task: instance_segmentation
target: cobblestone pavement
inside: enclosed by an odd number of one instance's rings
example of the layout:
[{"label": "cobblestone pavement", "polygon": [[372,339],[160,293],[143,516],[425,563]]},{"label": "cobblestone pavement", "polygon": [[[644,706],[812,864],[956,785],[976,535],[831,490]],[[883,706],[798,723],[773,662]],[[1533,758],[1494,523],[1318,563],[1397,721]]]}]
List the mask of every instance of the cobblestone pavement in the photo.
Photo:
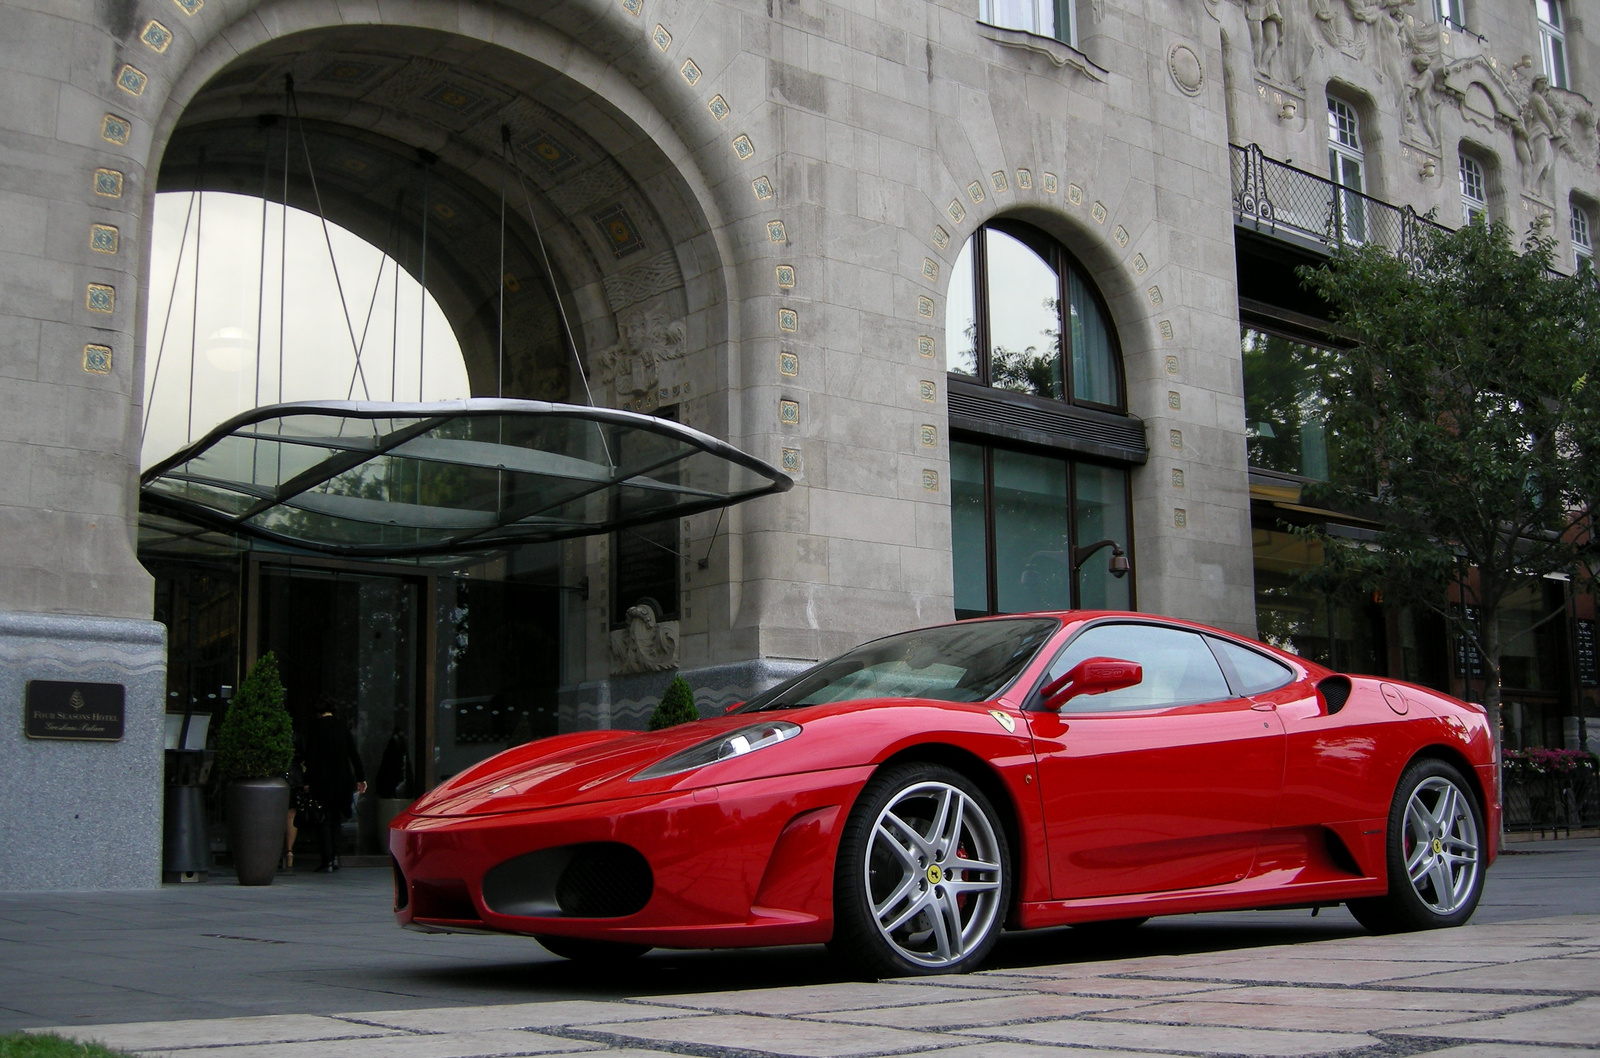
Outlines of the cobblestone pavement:
[{"label": "cobblestone pavement", "polygon": [[1360,936],[1228,953],[1147,957],[985,972],[959,977],[781,987],[607,1001],[574,1000],[500,1005],[104,1025],[65,1031],[148,1055],[203,1058],[458,1058],[579,1052],[627,1058],[666,1053],[724,1058],[771,1055],[840,1058],[938,1051],[942,1058],[1133,1058],[1134,1054],[1296,1056],[1429,1054],[1457,1058],[1542,1058],[1595,1053],[1600,1046],[1600,916],[1571,916],[1393,937]]},{"label": "cobblestone pavement", "polygon": [[683,1054],[717,1058],[862,1058],[936,1051],[961,1058],[1134,1058],[1141,1054],[1497,1058],[1551,1058],[1600,1052],[1600,843],[1573,841],[1501,860],[1473,926],[1390,938],[1368,936],[1341,909],[1190,916],[1159,920],[1114,941],[1061,930],[1004,937],[987,972],[957,977],[863,983],[849,982],[819,948],[653,954],[625,968],[599,973],[553,959],[527,939],[494,937],[428,937],[395,930],[384,906],[386,871],[286,877],[266,890],[215,882],[142,894],[31,894],[0,897],[0,1030],[54,1025],[63,1034],[149,1055],[218,1058],[467,1058],[581,1052],[603,1058]]}]

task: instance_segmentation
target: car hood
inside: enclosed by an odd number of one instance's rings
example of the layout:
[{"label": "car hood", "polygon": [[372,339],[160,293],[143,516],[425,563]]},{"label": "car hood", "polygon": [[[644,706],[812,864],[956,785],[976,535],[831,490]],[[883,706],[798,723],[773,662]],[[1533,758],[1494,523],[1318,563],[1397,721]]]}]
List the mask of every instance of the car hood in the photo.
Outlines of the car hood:
[{"label": "car hood", "polygon": [[[657,732],[593,731],[554,736],[509,749],[451,778],[413,804],[410,813],[421,816],[473,816],[524,811],[695,789],[758,778],[871,763],[880,750],[897,739],[906,728],[906,706],[945,709],[950,705],[900,699],[849,702],[706,719]],[[676,775],[644,780],[633,780],[640,771],[676,753],[747,726],[777,720],[800,724],[802,733],[782,744]]]}]

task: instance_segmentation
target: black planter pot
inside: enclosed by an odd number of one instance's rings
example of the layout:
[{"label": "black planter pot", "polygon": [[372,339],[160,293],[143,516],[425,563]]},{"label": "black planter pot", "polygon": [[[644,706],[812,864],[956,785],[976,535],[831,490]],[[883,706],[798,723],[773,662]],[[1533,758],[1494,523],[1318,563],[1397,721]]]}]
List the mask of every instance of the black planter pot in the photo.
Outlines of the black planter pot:
[{"label": "black planter pot", "polygon": [[239,885],[271,885],[284,846],[286,818],[290,797],[289,786],[284,778],[234,781],[226,786],[226,818],[229,846],[232,853]]}]

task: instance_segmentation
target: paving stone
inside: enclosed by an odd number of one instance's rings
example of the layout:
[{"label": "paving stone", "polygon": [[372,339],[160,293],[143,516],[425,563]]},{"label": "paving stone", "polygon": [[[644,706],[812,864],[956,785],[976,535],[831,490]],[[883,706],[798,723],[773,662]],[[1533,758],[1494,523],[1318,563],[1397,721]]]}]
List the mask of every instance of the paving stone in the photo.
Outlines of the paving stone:
[{"label": "paving stone", "polygon": [[1397,1034],[1473,1040],[1600,1046],[1600,999],[1585,999],[1563,1006],[1507,1014],[1486,1020],[1425,1029],[1400,1030]]},{"label": "paving stone", "polygon": [[[596,1045],[528,1032],[509,1030],[444,1034],[388,1036],[373,1038],[276,1043],[150,1051],[140,1051],[141,1058],[305,1058],[509,1058],[515,1056],[598,1050]],[[629,1050],[630,1057],[642,1053]]]},{"label": "paving stone", "polygon": [[[1016,990],[999,988],[975,990],[961,989],[940,984],[881,983],[847,983],[650,997],[650,1003],[706,1010],[749,1011],[761,1014],[801,1014],[902,1005],[923,1004],[944,999],[962,1000],[1014,994]],[[627,1012],[619,1012],[618,1018],[632,1018]]]},{"label": "paving stone", "polygon": [[689,1044],[758,1050],[772,1054],[800,1056],[804,1058],[848,1058],[855,1055],[896,1053],[953,1046],[969,1041],[949,1034],[923,1033],[873,1026],[843,1025],[747,1015],[715,1015],[632,1023],[597,1024],[586,1027],[591,1032],[668,1044]]},{"label": "paving stone", "polygon": [[1384,982],[1389,986],[1455,990],[1466,989],[1600,992],[1600,960],[1582,958],[1558,957],[1550,959],[1390,979]]},{"label": "paving stone", "polygon": [[1087,1015],[1098,1020],[1110,1019],[1167,1023],[1341,1032],[1366,1032],[1460,1021],[1479,1016],[1474,1011],[1399,1010],[1372,1004],[1356,1007],[1327,1008],[1319,1006],[1316,999],[1307,997],[1299,1002],[1266,1003],[1183,1001],[1153,1003],[1102,1015]]},{"label": "paving stone", "polygon": [[1092,997],[1142,998],[1156,998],[1228,991],[1252,986],[1177,980],[1153,980],[1133,978],[1069,978],[1058,979],[1026,979],[1026,984],[1019,980],[1018,985],[1032,991],[1063,995],[1078,995]]},{"label": "paving stone", "polygon": [[66,1026],[29,1031],[55,1032],[78,1039],[92,1039],[113,1048],[131,1050],[334,1039],[344,1037],[373,1037],[398,1035],[393,1030],[355,1025],[335,1018],[310,1015],[272,1015],[266,1016],[99,1025],[94,1027]]},{"label": "paving stone", "polygon": [[[1099,1048],[1073,1048],[1065,1050],[1059,1047],[1027,1044],[1007,1041],[954,1047],[938,1050],[936,1058],[1138,1058],[1125,1050],[1107,1050]],[[627,1052],[631,1055],[638,1052]]]},{"label": "paving stone", "polygon": [[844,1023],[879,1025],[913,1029],[942,1029],[954,1026],[996,1025],[1042,1018],[1060,1017],[1100,1011],[1110,1011],[1139,1006],[1148,1001],[1120,999],[1050,995],[1018,995],[1011,996],[826,1013],[808,1016],[816,1020]]},{"label": "paving stone", "polygon": [[[1002,1036],[1023,1041],[1081,1046],[1097,1046],[1151,1051],[1262,1056],[1303,1056],[1350,1050],[1379,1045],[1380,1040],[1366,1034],[1293,1031],[1186,1025],[1182,1026],[1079,1020],[1065,1020],[995,1029],[957,1030],[957,1035]],[[1062,1058],[1075,1058],[1077,1052],[1068,1050]]]},{"label": "paving stone", "polygon": [[624,1018],[631,1020],[688,1016],[688,1010],[642,1004],[577,1000],[482,1006],[440,1007],[399,1011],[378,1011],[338,1015],[345,1020],[390,1028],[426,1032],[482,1031],[494,1029],[544,1028],[587,1024]]},{"label": "paving stone", "polygon": [[[1353,985],[1382,981],[1391,983],[1396,979],[1416,975],[1421,968],[1416,962],[1391,960],[1321,960],[1302,958],[1279,957],[1270,959],[1233,962],[1217,966],[1209,976],[1210,980],[1272,982],[1297,981],[1315,984],[1342,984]],[[1472,963],[1427,963],[1424,968],[1437,972],[1474,969]],[[1146,975],[1159,979],[1192,979],[1186,974],[1155,971]],[[1499,972],[1499,967],[1487,972]]]},{"label": "paving stone", "polygon": [[1594,1058],[1595,1052],[1588,1048],[1580,1049],[1561,1047],[1523,1046],[1499,1044],[1472,1044],[1427,1052],[1427,1058]]},{"label": "paving stone", "polygon": [[1252,1004],[1272,1004],[1329,1009],[1363,1009],[1374,1006],[1395,1010],[1440,1011],[1460,1011],[1478,1014],[1500,1012],[1554,1002],[1565,997],[1539,994],[1509,995],[1485,993],[1430,991],[1409,991],[1357,988],[1314,988],[1279,986],[1239,986],[1227,990],[1201,994],[1201,1002]]}]

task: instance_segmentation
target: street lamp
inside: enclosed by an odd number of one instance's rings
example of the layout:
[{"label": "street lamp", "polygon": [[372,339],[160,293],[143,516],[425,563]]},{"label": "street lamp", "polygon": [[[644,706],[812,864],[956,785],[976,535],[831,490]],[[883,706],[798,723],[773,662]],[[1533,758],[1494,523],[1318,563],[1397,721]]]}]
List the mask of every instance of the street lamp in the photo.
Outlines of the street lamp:
[{"label": "street lamp", "polygon": [[1110,547],[1112,552],[1109,564],[1109,572],[1114,577],[1120,579],[1126,576],[1130,569],[1130,564],[1123,549],[1113,540],[1108,538],[1087,545],[1075,546],[1072,551],[1072,567],[1075,574],[1091,556],[1106,547]]}]

